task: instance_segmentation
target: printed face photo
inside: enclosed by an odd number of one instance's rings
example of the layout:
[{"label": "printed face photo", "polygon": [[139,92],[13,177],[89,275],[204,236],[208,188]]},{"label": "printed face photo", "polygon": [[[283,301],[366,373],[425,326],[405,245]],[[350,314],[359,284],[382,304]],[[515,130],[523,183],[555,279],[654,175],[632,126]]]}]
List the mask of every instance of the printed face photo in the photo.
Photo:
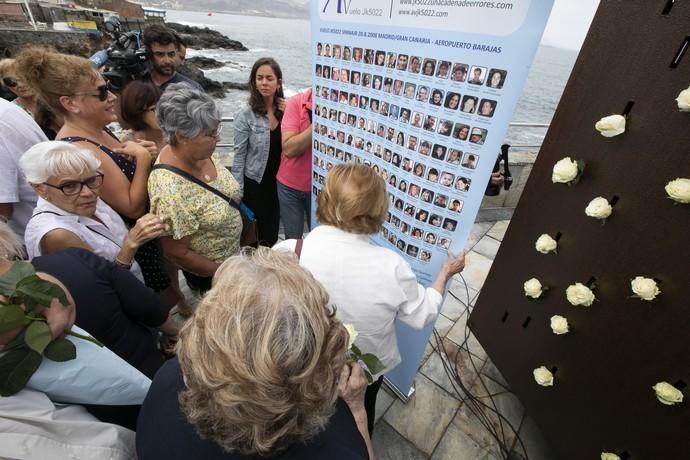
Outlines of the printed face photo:
[{"label": "printed face photo", "polygon": [[340,59],[341,57],[341,46],[339,45],[334,45],[333,48],[333,58],[336,59]]},{"label": "printed face photo", "polygon": [[399,183],[398,188],[399,191],[403,192],[407,192],[407,183],[405,180],[401,180]]},{"label": "printed face photo", "polygon": [[446,172],[442,172],[441,176],[439,181],[440,185],[448,187],[452,186],[455,177],[453,174]]},{"label": "printed face photo", "polygon": [[387,78],[384,78],[383,87],[383,91],[389,93],[391,92],[392,82],[393,84],[393,79],[389,77],[385,77]]},{"label": "printed face photo", "polygon": [[363,58],[363,49],[359,47],[355,47],[354,49],[353,47],[353,55],[352,60],[355,62],[361,62]]},{"label": "printed face photo", "polygon": [[438,65],[438,68],[436,73],[436,77],[444,79],[447,79],[449,75],[450,71],[450,67],[451,63],[447,61],[440,61]]},{"label": "printed face photo", "polygon": [[416,209],[415,206],[411,205],[407,204],[409,205],[406,205],[404,210],[404,214],[409,217],[413,217],[415,213]]},{"label": "printed face photo", "polygon": [[446,151],[446,147],[442,145],[438,144],[435,144],[433,148],[431,156],[435,159],[443,161],[445,158]]},{"label": "printed face photo", "polygon": [[447,238],[443,237],[442,237],[438,239],[438,241],[437,246],[442,247],[440,248],[448,250],[451,244],[451,240]]},{"label": "printed face photo", "polygon": [[359,97],[358,95],[353,93],[350,97],[350,106],[357,108],[359,105]]},{"label": "printed face photo", "polygon": [[474,113],[477,104],[478,98],[473,96],[472,96],[467,95],[463,97],[461,105],[461,111],[465,113],[470,113],[468,114]]},{"label": "printed face photo", "polygon": [[447,205],[448,201],[448,197],[449,196],[438,193],[440,194],[437,194],[433,202],[434,205],[438,207],[445,208]]},{"label": "printed face photo", "polygon": [[350,79],[351,84],[356,85],[360,85],[361,83],[361,73],[357,71],[353,71],[351,74],[351,81]]},{"label": "printed face photo", "polygon": [[414,218],[422,222],[426,222],[428,218],[428,211],[427,211],[423,209],[418,209],[416,214]]},{"label": "printed face photo", "polygon": [[408,72],[413,73],[419,73],[421,68],[421,58],[418,56],[411,56],[409,59]]},{"label": "printed face photo", "polygon": [[424,241],[427,243],[431,245],[433,245],[436,243],[436,239],[437,239],[435,234],[428,231],[424,238]]},{"label": "printed face photo", "polygon": [[429,93],[429,88],[426,86],[419,86],[417,92],[417,94],[415,98],[417,101],[426,103],[428,101]]},{"label": "printed face photo", "polygon": [[404,93],[404,97],[410,99],[414,98],[415,94],[416,86],[414,83],[409,83],[409,82],[405,84]]},{"label": "printed face photo", "polygon": [[409,122],[410,114],[410,110],[406,108],[401,108],[400,112],[399,121],[403,123],[407,123]]},{"label": "printed face photo", "polygon": [[435,214],[431,214],[429,221],[430,224],[437,227],[441,227],[442,223],[442,217],[438,215]]},{"label": "printed face photo", "polygon": [[415,163],[413,170],[413,174],[418,177],[423,178],[425,173],[426,167],[423,163]]},{"label": "printed face photo", "polygon": [[458,82],[462,82],[465,81],[466,76],[468,68],[468,64],[458,63],[453,64],[453,68],[451,76],[451,80]]},{"label": "printed face photo", "polygon": [[450,204],[448,208],[449,210],[454,212],[459,213],[462,211],[463,205],[463,201],[462,201],[458,199],[452,199]]},{"label": "printed face photo", "polygon": [[423,129],[427,131],[434,132],[436,128],[437,124],[438,121],[436,117],[431,115],[427,115],[424,121],[423,128]]},{"label": "printed face photo", "polygon": [[482,99],[479,105],[479,110],[477,111],[477,115],[485,117],[493,117],[496,105],[496,101],[487,99]]},{"label": "printed face photo", "polygon": [[464,177],[459,176],[456,180],[454,188],[459,191],[461,192],[465,192],[469,191],[470,186],[471,182],[471,179]]},{"label": "printed face photo", "polygon": [[469,142],[474,144],[483,145],[486,139],[487,133],[487,129],[474,127],[471,131],[469,139]]},{"label": "printed face photo", "polygon": [[446,94],[446,98],[444,102],[444,107],[451,110],[457,110],[460,105],[460,101],[461,95],[458,93],[453,92],[449,92]]},{"label": "printed face photo", "polygon": [[368,109],[369,102],[369,98],[366,96],[362,95],[361,97],[360,95],[359,108],[364,110]]},{"label": "printed face photo", "polygon": [[372,79],[371,74],[367,73],[364,73],[362,77],[362,86],[367,88],[371,87],[371,83]]},{"label": "printed face photo", "polygon": [[345,69],[341,69],[340,74],[340,81],[343,83],[349,83],[350,79],[349,70]]},{"label": "printed face photo", "polygon": [[318,42],[316,46],[316,54],[317,56],[321,56],[323,51],[323,46],[321,42]]},{"label": "printed face photo", "polygon": [[436,60],[434,59],[427,58],[423,60],[422,71],[422,75],[431,77],[434,76],[436,64]]},{"label": "printed face photo", "polygon": [[381,102],[379,109],[379,113],[384,116],[387,115],[388,111],[389,104],[386,102]]},{"label": "printed face photo", "polygon": [[429,156],[431,147],[430,141],[422,140],[420,144],[419,151],[420,154],[424,156]]},{"label": "printed face photo", "polygon": [[486,82],[486,86],[490,88],[499,89],[503,87],[507,73],[505,70],[495,69],[491,69],[489,72],[487,81]]},{"label": "printed face photo", "polygon": [[438,134],[441,135],[446,136],[450,136],[452,131],[452,127],[453,125],[451,121],[449,120],[441,120],[439,126]]},{"label": "printed face photo", "polygon": [[386,67],[391,68],[395,68],[397,54],[395,53],[389,52],[386,57]]},{"label": "printed face photo", "polygon": [[409,186],[408,190],[408,194],[413,197],[416,198],[418,198],[419,197],[420,189],[419,185],[413,183]]},{"label": "printed face photo", "polygon": [[385,63],[385,57],[386,59],[385,51],[379,51],[376,51],[374,65],[383,67]]},{"label": "printed face photo", "polygon": [[423,114],[420,112],[413,112],[412,117],[411,126],[418,128],[422,128],[423,118]]},{"label": "printed face photo", "polygon": [[399,240],[395,243],[396,245],[396,246],[400,251],[404,251],[406,245],[404,241],[403,240]]},{"label": "printed face photo", "polygon": [[476,168],[478,161],[478,157],[474,154],[469,153],[465,153],[462,163],[462,167],[470,169],[476,169]]},{"label": "printed face photo", "polygon": [[439,172],[436,168],[429,168],[427,175],[427,180],[431,182],[436,183],[438,182]]},{"label": "printed face photo", "polygon": [[410,234],[413,238],[418,239],[422,239],[423,237],[423,231],[421,228],[417,227],[413,227],[411,232]]},{"label": "printed face photo", "polygon": [[420,252],[419,259],[423,262],[429,262],[431,259],[431,254],[429,251],[425,250],[421,250]]},{"label": "printed face photo", "polygon": [[406,252],[409,256],[413,257],[417,257],[419,250],[420,249],[416,246],[409,244],[411,245],[408,245]]},{"label": "printed face photo", "polygon": [[407,148],[410,150],[415,151],[417,147],[417,142],[418,140],[416,136],[409,135],[408,140]]},{"label": "printed face photo", "polygon": [[405,145],[405,136],[403,132],[401,131],[400,131],[396,134],[395,139],[396,145],[403,146]]},{"label": "printed face photo", "polygon": [[372,88],[375,90],[381,90],[382,84],[382,78],[381,76],[375,75],[373,78],[373,84]]},{"label": "printed face photo", "polygon": [[351,48],[347,46],[346,46],[344,47],[343,48],[343,52],[342,56],[343,60],[347,60],[347,61],[351,60],[352,54]]},{"label": "printed face photo", "polygon": [[408,60],[408,56],[404,54],[400,54],[398,57],[397,64],[397,69],[401,71],[405,71],[407,68]]},{"label": "printed face photo", "polygon": [[[315,76],[317,77],[321,77],[322,73],[322,65],[318,64],[316,64],[315,67]],[[318,90],[317,93],[319,92]]]},{"label": "printed face photo", "polygon": [[365,129],[366,125],[366,119],[363,117],[359,117],[357,123],[357,127],[360,129]]},{"label": "printed face photo", "polygon": [[431,94],[431,99],[430,97],[429,103],[436,106],[440,106],[442,104],[444,92],[442,90],[438,89],[434,89]]},{"label": "printed face photo", "polygon": [[423,201],[427,203],[431,203],[434,197],[434,192],[428,189],[423,189],[419,198]]},{"label": "printed face photo", "polygon": [[400,154],[399,156],[396,152],[395,154],[393,154],[391,162],[394,166],[399,167],[401,162]]},{"label": "printed face photo", "polygon": [[456,123],[454,127],[453,133],[453,137],[463,141],[467,140],[470,130],[470,126],[465,124],[460,123]]},{"label": "printed face photo", "polygon": [[370,103],[369,107],[372,112],[378,112],[379,105],[379,101],[376,99],[372,98],[370,101]]},{"label": "printed face photo", "polygon": [[479,85],[483,85],[486,73],[486,69],[482,67],[473,66],[470,71],[468,82],[470,84]]},{"label": "printed face photo", "polygon": [[340,68],[334,67],[332,67],[331,76],[333,81],[339,81],[340,79]]},{"label": "printed face photo", "polygon": [[374,62],[374,50],[370,49],[366,49],[364,52],[364,63],[367,64],[373,64]]},{"label": "printed face photo", "polygon": [[451,149],[448,151],[448,155],[446,161],[451,164],[455,165],[459,165],[461,162],[461,158],[462,152],[456,149]]},{"label": "printed face photo", "polygon": [[443,229],[447,231],[454,231],[457,227],[457,220],[446,218],[443,223]]},{"label": "printed face photo", "polygon": [[395,80],[393,86],[393,94],[400,96],[402,94],[403,88],[403,81],[401,80]]},{"label": "printed face photo", "polygon": [[330,72],[331,70],[329,66],[323,66],[323,68],[322,75],[324,79],[330,79],[331,72],[330,74]]},{"label": "printed face photo", "polygon": [[323,56],[327,57],[331,57],[331,49],[330,44],[326,44],[324,47]]}]

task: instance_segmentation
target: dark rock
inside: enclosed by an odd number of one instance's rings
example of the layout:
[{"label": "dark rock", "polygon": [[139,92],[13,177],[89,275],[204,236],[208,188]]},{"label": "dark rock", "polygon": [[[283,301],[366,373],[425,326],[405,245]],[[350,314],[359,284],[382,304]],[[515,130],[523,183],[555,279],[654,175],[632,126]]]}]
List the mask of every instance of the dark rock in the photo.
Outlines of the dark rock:
[{"label": "dark rock", "polygon": [[189,26],[176,23],[166,23],[166,26],[174,30],[180,34],[186,46],[198,49],[215,49],[219,48],[243,51],[249,51],[241,42],[230,39],[219,32],[208,28],[202,28],[193,26]]},{"label": "dark rock", "polygon": [[189,58],[185,59],[185,65],[193,65],[200,69],[211,69],[220,68],[225,65],[224,63],[209,57],[201,56],[196,56]]},{"label": "dark rock", "polygon": [[96,35],[74,32],[34,31],[30,30],[0,30],[0,49],[4,57],[14,57],[20,52],[22,48],[29,46],[42,46],[51,47],[56,50],[63,53],[85,57],[89,57],[95,52],[106,48],[108,43],[101,37]]},{"label": "dark rock", "polygon": [[216,81],[205,77],[202,71],[196,66],[193,63],[191,64],[187,61],[184,66],[178,68],[178,72],[187,77],[199,83],[208,95],[221,98],[225,96],[225,89],[222,83]]},{"label": "dark rock", "polygon": [[228,89],[241,90],[248,91],[249,89],[249,84],[247,83],[231,82],[226,82],[228,81],[222,83],[224,88],[227,90]]}]

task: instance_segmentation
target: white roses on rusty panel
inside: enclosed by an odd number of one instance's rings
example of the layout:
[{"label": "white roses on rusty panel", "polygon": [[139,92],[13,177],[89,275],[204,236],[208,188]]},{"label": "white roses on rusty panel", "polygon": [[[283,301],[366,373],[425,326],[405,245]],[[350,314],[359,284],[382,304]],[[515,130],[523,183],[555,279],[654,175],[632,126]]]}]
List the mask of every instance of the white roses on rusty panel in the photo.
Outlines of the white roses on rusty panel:
[{"label": "white roses on rusty panel", "polygon": [[601,118],[595,125],[595,129],[600,132],[602,136],[607,137],[613,137],[621,134],[625,132],[626,126],[626,120],[624,116],[616,114]]},{"label": "white roses on rusty panel", "polygon": [[542,386],[553,386],[554,377],[551,371],[544,366],[540,366],[540,367],[533,370],[533,376],[536,383]]},{"label": "white roses on rusty panel", "polygon": [[655,280],[650,278],[646,278],[641,276],[638,276],[631,280],[631,288],[636,297],[643,300],[650,301],[654,300],[661,292]]},{"label": "white roses on rusty panel", "polygon": [[672,385],[665,381],[658,383],[652,387],[654,390],[657,398],[662,404],[669,405],[674,405],[683,402],[683,393]]}]

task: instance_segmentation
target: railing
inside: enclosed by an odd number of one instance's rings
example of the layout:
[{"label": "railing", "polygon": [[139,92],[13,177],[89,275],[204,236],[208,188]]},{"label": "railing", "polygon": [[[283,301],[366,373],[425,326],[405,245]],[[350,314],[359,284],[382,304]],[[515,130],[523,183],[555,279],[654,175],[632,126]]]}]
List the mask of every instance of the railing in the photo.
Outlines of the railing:
[{"label": "railing", "polygon": [[[508,127],[523,128],[541,128],[546,129],[550,126],[548,123],[519,122],[518,122],[511,122]],[[511,148],[516,149],[539,149],[541,146],[541,144],[511,144]],[[225,148],[232,149],[235,145],[231,143],[218,143],[215,147],[221,148]],[[234,121],[234,117],[224,117],[221,119],[221,123],[231,123]]]}]

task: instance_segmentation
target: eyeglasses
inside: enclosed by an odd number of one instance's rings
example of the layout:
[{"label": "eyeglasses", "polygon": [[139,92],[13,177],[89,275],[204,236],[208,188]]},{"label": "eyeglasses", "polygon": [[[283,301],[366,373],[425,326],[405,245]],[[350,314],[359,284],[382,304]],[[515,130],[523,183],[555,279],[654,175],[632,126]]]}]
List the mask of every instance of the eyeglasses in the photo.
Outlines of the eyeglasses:
[{"label": "eyeglasses", "polygon": [[112,88],[110,82],[106,82],[106,83],[97,87],[97,93],[74,93],[73,96],[90,96],[97,97],[101,101],[107,101],[108,95]]},{"label": "eyeglasses", "polygon": [[18,83],[16,79],[11,77],[4,77],[2,80],[3,85],[4,85],[11,88],[15,87]]},{"label": "eyeglasses", "polygon": [[81,193],[83,186],[85,186],[92,190],[98,189],[102,185],[104,176],[101,172],[97,175],[90,177],[83,181],[69,181],[57,186],[44,182],[43,184],[53,188],[61,190],[62,193],[67,196],[75,196]]}]

